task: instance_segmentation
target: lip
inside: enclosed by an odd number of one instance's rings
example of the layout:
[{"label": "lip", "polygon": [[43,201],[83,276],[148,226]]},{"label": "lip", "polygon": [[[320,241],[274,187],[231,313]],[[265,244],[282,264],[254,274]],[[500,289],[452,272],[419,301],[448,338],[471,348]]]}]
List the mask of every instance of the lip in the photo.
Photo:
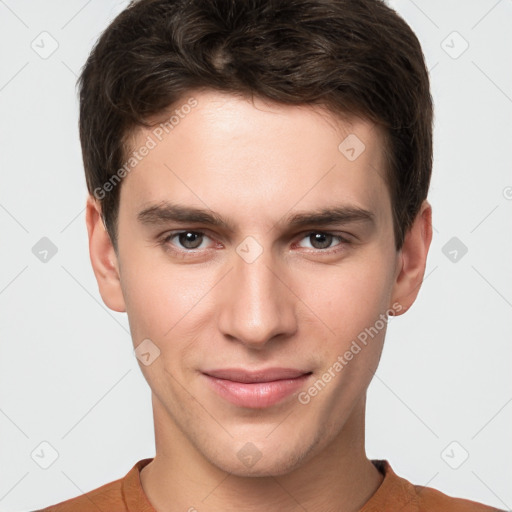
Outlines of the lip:
[{"label": "lip", "polygon": [[249,408],[265,408],[277,404],[293,393],[298,391],[310,377],[313,372],[288,368],[272,368],[261,370],[251,371],[233,368],[212,370],[202,372],[211,388],[223,398],[237,406]]}]

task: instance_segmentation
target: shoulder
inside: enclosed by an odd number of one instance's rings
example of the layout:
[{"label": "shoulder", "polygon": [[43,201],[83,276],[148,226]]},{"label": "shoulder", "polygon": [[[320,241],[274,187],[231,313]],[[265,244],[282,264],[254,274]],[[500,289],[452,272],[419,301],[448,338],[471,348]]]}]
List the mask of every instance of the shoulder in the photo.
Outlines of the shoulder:
[{"label": "shoulder", "polygon": [[380,486],[360,512],[440,512],[503,512],[498,509],[467,499],[449,496],[433,488],[413,484],[395,473],[387,460],[371,460],[379,471],[383,474],[384,478]]},{"label": "shoulder", "polygon": [[[81,495],[47,507],[36,512],[83,512],[96,509],[103,510],[110,510],[118,512],[125,512],[128,510],[123,506],[122,493],[122,479],[118,479]],[[113,506],[117,508],[108,508]]]},{"label": "shoulder", "polygon": [[471,500],[449,496],[433,488],[414,485],[413,487],[417,497],[418,507],[418,512],[422,512],[442,510],[452,512],[498,512],[500,510]]},{"label": "shoulder", "polygon": [[92,510],[102,510],[110,512],[129,512],[129,510],[152,511],[150,505],[145,498],[140,482],[140,470],[153,459],[144,459],[135,463],[135,464],[125,476],[96,488],[81,495],[46,507],[35,512],[88,512]]}]

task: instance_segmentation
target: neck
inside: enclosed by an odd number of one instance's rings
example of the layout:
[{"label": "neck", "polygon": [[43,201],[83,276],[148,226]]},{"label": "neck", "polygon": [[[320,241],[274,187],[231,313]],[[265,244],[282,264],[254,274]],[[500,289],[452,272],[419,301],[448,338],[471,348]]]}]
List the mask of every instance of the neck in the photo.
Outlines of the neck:
[{"label": "neck", "polygon": [[333,441],[290,473],[273,476],[248,477],[233,475],[222,470],[204,458],[164,412],[160,403],[154,399],[156,455],[154,460],[141,471],[141,483],[146,495],[157,512],[181,511],[186,510],[201,512],[233,512],[242,510],[250,512],[290,512],[298,510],[318,511],[357,512],[370,499],[382,482],[383,477],[366,456],[364,442],[365,396],[356,406],[342,429]]}]

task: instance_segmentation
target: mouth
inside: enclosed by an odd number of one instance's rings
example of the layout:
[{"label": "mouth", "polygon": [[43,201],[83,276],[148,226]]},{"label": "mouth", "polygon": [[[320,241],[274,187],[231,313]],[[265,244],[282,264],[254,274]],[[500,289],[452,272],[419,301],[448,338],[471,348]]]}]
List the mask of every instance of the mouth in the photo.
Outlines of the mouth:
[{"label": "mouth", "polygon": [[260,409],[269,407],[278,403],[301,389],[312,374],[312,372],[289,368],[273,368],[255,371],[250,371],[241,369],[229,368],[230,369],[212,370],[202,372],[210,388],[223,398],[236,406],[248,408]]}]

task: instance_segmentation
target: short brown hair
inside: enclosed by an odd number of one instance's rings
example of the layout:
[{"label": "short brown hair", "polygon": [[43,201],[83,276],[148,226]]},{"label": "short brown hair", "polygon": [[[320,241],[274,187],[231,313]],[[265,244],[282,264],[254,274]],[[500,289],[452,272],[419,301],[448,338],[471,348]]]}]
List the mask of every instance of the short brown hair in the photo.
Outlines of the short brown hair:
[{"label": "short brown hair", "polygon": [[104,187],[124,164],[128,149],[127,140],[137,127],[148,126],[148,118],[166,112],[192,90],[211,89],[251,97],[255,96],[290,105],[321,105],[342,118],[351,113],[374,122],[383,129],[388,167],[386,177],[392,203],[396,250],[402,248],[404,237],[428,192],[432,168],[432,136],[433,110],[428,73],[419,41],[407,23],[382,0],[135,0],[113,20],[94,46],[79,79],[80,101],[80,137],[87,185],[90,195],[102,190],[101,203],[103,220],[117,251],[117,220],[121,185]]}]

